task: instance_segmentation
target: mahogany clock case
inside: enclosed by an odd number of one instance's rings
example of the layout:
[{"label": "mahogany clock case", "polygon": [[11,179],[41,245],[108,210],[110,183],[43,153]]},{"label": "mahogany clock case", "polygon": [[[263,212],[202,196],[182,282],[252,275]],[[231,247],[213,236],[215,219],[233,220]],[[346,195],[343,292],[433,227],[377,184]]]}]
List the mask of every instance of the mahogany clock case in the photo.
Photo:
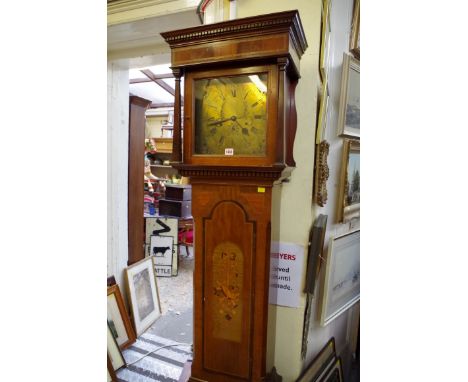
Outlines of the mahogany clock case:
[{"label": "mahogany clock case", "polygon": [[[190,177],[192,186],[192,210],[195,226],[194,317],[194,353],[190,381],[229,382],[249,381],[256,382],[265,381],[268,312],[269,262],[271,236],[272,184],[287,175],[288,168],[295,166],[293,150],[297,121],[294,94],[299,78],[299,61],[307,46],[298,10],[256,16],[167,32],[160,34],[171,47],[171,63],[175,80],[174,137],[173,165],[182,176]],[[183,116],[180,89],[181,76],[185,79]],[[252,100],[250,90],[257,98]]]}]

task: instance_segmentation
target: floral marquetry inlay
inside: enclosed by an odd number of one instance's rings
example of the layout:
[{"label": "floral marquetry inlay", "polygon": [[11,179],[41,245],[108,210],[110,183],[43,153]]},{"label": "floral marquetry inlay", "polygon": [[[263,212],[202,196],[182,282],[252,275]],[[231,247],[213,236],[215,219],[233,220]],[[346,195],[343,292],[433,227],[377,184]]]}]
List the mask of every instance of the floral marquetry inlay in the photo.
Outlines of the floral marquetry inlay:
[{"label": "floral marquetry inlay", "polygon": [[212,289],[214,296],[213,309],[214,335],[215,337],[237,342],[241,342],[242,318],[242,303],[241,299],[243,280],[243,267],[244,257],[240,248],[232,242],[226,241],[217,245],[213,254],[213,282]]}]

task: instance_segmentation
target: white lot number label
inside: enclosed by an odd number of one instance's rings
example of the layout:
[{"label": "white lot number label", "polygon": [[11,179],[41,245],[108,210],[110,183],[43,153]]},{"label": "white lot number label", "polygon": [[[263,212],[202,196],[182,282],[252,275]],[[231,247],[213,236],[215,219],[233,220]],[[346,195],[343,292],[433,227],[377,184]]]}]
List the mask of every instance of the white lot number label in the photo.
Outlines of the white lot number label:
[{"label": "white lot number label", "polygon": [[232,148],[225,148],[225,155],[228,156],[233,156],[234,154],[234,149]]}]

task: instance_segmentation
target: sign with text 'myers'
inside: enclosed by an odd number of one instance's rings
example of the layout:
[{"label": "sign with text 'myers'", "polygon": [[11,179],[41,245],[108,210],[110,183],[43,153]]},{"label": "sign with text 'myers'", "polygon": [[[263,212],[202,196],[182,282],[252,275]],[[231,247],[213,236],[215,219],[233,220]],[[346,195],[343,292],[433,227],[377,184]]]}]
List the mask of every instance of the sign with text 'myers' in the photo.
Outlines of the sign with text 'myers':
[{"label": "sign with text 'myers'", "polygon": [[299,307],[301,290],[300,285],[303,262],[304,250],[303,246],[291,243],[279,242],[271,242],[270,273],[269,296],[269,303],[272,304],[286,306],[295,308]]}]

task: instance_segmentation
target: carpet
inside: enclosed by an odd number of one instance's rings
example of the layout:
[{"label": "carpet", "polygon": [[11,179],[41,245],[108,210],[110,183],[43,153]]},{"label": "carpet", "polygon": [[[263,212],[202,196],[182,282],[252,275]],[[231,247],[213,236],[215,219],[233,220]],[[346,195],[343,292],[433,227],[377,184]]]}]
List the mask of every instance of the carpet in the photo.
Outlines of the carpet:
[{"label": "carpet", "polygon": [[[175,346],[163,348],[147,356],[138,362],[121,369],[117,373],[117,378],[123,382],[153,382],[157,381],[166,382],[177,382],[182,372],[183,367],[186,361],[192,359],[191,346]],[[127,364],[130,364],[140,358],[145,354],[162,346],[177,343],[173,341],[148,333],[143,333],[134,344],[122,352]]]}]

